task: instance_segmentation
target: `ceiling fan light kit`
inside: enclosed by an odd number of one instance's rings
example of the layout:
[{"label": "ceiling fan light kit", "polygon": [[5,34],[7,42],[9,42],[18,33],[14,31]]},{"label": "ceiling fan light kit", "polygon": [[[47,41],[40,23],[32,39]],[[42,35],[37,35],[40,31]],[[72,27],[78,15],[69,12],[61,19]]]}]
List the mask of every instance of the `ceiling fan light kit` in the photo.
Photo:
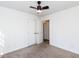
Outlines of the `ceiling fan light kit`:
[{"label": "ceiling fan light kit", "polygon": [[39,14],[40,13],[42,13],[42,11],[40,10],[35,11]]},{"label": "ceiling fan light kit", "polygon": [[38,6],[36,7],[30,6],[30,8],[35,9],[36,9],[37,14],[41,13],[43,9],[44,10],[49,9],[49,6],[47,6],[41,7],[40,3],[41,5],[41,1],[37,1]]}]

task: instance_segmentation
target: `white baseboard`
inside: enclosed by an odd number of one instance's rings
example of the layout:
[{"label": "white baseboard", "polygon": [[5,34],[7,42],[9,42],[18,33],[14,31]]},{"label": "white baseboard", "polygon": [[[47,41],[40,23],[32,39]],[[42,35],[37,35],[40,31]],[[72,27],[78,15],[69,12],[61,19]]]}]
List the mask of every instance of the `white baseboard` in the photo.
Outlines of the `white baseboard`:
[{"label": "white baseboard", "polygon": [[64,50],[68,51],[72,53],[77,54],[79,55],[79,52],[73,51],[69,49],[62,47],[58,45],[52,44],[50,43],[51,46],[54,46]]}]

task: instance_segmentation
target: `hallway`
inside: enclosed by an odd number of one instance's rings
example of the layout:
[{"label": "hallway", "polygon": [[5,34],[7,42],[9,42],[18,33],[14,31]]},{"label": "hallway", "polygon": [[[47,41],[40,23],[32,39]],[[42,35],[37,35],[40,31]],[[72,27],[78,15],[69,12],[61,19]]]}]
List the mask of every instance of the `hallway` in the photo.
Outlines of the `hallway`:
[{"label": "hallway", "polygon": [[75,58],[79,57],[79,55],[69,52],[59,48],[49,45],[46,43],[40,43],[42,44],[30,46],[26,48],[21,49],[7,54],[1,57],[4,58]]}]

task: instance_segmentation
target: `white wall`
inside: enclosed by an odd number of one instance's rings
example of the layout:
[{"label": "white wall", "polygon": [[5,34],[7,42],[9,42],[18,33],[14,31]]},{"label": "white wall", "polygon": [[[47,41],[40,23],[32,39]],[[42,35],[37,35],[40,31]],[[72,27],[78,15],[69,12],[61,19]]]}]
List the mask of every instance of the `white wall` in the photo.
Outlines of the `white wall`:
[{"label": "white wall", "polygon": [[50,20],[50,44],[60,48],[62,48],[66,50],[71,51],[75,53],[78,53],[79,55],[79,6],[75,7],[68,9],[58,12],[52,14],[47,16],[45,16],[41,19],[45,20],[48,19]]},{"label": "white wall", "polygon": [[[36,30],[37,30],[35,26],[37,24],[36,20],[38,20],[40,19],[36,16],[35,15],[22,12],[7,8],[3,7],[0,7],[0,37],[1,41],[0,42],[1,43],[3,44],[1,45],[0,46],[0,53],[1,51],[5,53],[6,53],[19,49],[23,48],[36,43],[36,42],[35,33],[34,35],[35,31]],[[5,42],[1,42],[2,40]],[[3,45],[4,43],[4,46],[1,46]],[[40,41],[39,39],[38,41]]]}]

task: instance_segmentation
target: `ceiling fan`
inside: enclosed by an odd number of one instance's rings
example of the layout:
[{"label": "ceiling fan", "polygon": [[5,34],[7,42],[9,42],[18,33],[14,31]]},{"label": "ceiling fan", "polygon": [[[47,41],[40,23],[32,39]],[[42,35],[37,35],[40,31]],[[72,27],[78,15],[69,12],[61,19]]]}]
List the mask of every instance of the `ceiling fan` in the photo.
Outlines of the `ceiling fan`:
[{"label": "ceiling fan", "polygon": [[39,4],[41,4],[41,1],[37,1],[38,6],[36,7],[30,6],[30,8],[38,10],[37,11],[37,13],[41,13],[43,9],[44,10],[49,9],[49,6],[45,6],[43,7]]}]

